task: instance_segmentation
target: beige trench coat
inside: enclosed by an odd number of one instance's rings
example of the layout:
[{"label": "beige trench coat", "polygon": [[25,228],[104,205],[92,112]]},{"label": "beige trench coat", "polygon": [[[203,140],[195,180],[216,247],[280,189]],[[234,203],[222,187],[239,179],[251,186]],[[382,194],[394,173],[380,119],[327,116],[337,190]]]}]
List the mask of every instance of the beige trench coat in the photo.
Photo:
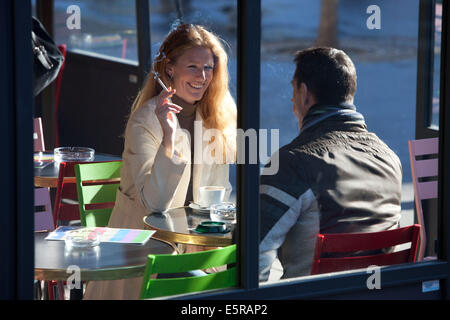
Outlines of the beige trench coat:
[{"label": "beige trench coat", "polygon": [[[190,142],[183,130],[176,130],[179,134],[176,141],[174,159],[169,159],[165,154],[164,149],[161,145],[163,134],[162,129],[154,111],[156,106],[156,96],[144,104],[132,115],[128,121],[125,133],[125,142],[123,156],[123,167],[121,171],[121,181],[113,211],[108,226],[116,228],[132,228],[143,229],[143,217],[155,211],[163,211],[169,208],[179,207],[184,205],[191,174],[191,153]],[[138,299],[143,277],[130,279],[105,281],[90,281],[85,292],[84,299],[102,299],[106,300],[119,299]],[[227,164],[203,163],[196,164],[194,160],[193,171],[193,192],[194,202],[198,197],[198,191],[201,186],[210,185],[226,186],[226,200],[231,192],[231,185],[229,181],[229,169]],[[209,141],[202,141],[202,149],[198,150],[198,145],[194,144],[196,156],[204,150]],[[197,110],[196,121],[203,120]]]}]

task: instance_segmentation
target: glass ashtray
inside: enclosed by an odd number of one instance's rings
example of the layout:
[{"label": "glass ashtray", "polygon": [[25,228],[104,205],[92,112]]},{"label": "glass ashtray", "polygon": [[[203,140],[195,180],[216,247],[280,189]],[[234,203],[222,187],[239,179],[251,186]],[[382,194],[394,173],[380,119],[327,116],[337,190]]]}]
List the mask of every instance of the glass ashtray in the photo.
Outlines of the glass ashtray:
[{"label": "glass ashtray", "polygon": [[215,204],[210,207],[210,217],[212,221],[216,221],[223,222],[228,224],[232,224],[236,223],[236,208],[234,203],[228,202],[224,202],[219,204]]},{"label": "glass ashtray", "polygon": [[85,229],[81,228],[83,229],[78,229],[67,232],[65,238],[65,243],[67,247],[80,248],[90,248],[99,245],[101,236],[98,232],[91,230]]},{"label": "glass ashtray", "polygon": [[54,149],[54,161],[57,163],[74,161],[85,162],[90,162],[94,160],[95,150],[91,148],[83,147],[60,147]]}]

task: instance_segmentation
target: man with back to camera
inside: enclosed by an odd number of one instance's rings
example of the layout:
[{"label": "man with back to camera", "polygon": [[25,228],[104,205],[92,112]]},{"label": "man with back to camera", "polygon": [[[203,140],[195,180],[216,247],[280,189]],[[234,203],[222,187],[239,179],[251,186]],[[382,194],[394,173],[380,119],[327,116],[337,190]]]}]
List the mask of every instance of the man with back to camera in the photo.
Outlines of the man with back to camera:
[{"label": "man with back to camera", "polygon": [[260,191],[261,227],[259,270],[260,281],[267,281],[272,264],[278,255],[284,271],[282,278],[310,275],[317,233],[340,233],[375,232],[399,227],[401,205],[402,167],[398,156],[373,133],[367,131],[363,116],[357,112],[353,102],[356,89],[356,72],[353,62],[343,51],[332,48],[311,48],[295,53],[296,69],[291,83],[293,88],[293,112],[298,119],[300,133],[293,141],[279,149],[279,172],[274,175],[261,175]]}]

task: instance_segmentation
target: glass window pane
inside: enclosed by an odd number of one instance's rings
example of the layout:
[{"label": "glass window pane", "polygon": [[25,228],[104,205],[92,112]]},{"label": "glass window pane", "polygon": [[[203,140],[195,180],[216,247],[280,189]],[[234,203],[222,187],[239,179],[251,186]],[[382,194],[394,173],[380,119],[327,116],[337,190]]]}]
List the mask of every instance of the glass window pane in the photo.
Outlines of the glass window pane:
[{"label": "glass window pane", "polygon": [[441,43],[442,21],[442,0],[438,0],[435,6],[435,12],[434,35],[434,47],[433,45],[434,53],[434,60],[433,77],[432,106],[432,127],[439,128],[439,111],[440,89],[440,70],[441,48]]},{"label": "glass window pane", "polygon": [[[260,280],[276,281],[282,278],[310,275],[317,234],[368,232],[382,231],[392,227],[413,225],[417,219],[414,214],[414,195],[408,147],[408,141],[415,138],[415,121],[419,2],[404,0],[393,2],[378,1],[326,0],[321,1],[293,0],[262,0],[261,95],[260,129],[279,130],[280,153],[273,153],[272,160],[279,159],[279,171],[273,175],[261,175],[261,228],[260,267],[265,268]],[[332,100],[333,85],[318,94],[324,103],[308,110],[303,108],[316,104],[315,95],[321,87],[311,83],[332,77],[331,73],[320,74],[324,63],[304,68],[304,76],[295,77],[310,85],[292,87],[291,83],[296,67],[294,61],[295,51],[318,46],[332,47],[343,50],[351,59],[356,69],[357,87],[353,104],[365,120],[348,117],[336,118],[339,113],[336,99]],[[375,149],[385,147],[378,143],[353,145],[362,136],[345,133],[351,127],[339,127],[339,121],[365,124],[369,132],[373,133],[389,147],[386,152],[389,156],[380,156]],[[333,110],[337,113],[333,116],[320,118],[324,114],[330,114]],[[385,174],[380,173],[390,168],[397,168]],[[401,168],[396,162],[396,156],[400,160]],[[318,130],[321,122],[326,124]],[[303,128],[299,131],[299,122]]]},{"label": "glass window pane", "polygon": [[[215,215],[214,208],[201,210],[200,206],[204,205],[201,187],[231,185],[231,190],[225,194],[224,201],[232,203],[231,210],[223,210],[225,215],[232,212],[236,202],[236,165],[227,158],[224,163],[218,158],[214,158],[214,166],[205,165],[207,149],[212,147],[211,142],[222,136],[215,134],[220,130],[229,143],[233,144],[236,119],[229,111],[236,112],[234,103],[228,99],[221,99],[220,91],[228,98],[230,93],[236,103],[236,59],[237,53],[236,42],[236,21],[237,1],[182,0],[178,1],[149,0],[151,31],[151,45],[152,67],[157,71],[164,86],[177,89],[172,101],[182,106],[186,110],[192,110],[192,105],[188,104],[192,87],[203,85],[198,63],[204,66],[201,53],[195,58],[186,58],[190,51],[178,46],[175,41],[164,42],[172,31],[184,24],[200,25],[217,36],[228,58],[227,69],[219,67],[225,65],[223,55],[217,54],[211,60],[208,68],[212,73],[212,78],[204,97],[217,97],[213,100],[203,99],[195,103],[194,109],[202,118],[202,123],[195,122],[193,129],[189,129],[183,110],[177,115],[181,128],[187,130],[193,152],[191,171],[192,185],[188,187],[185,200],[185,215],[181,215],[181,219],[176,220],[178,209],[167,210],[167,216],[173,219],[175,228],[182,225],[185,231],[188,235],[182,240],[184,252],[209,250],[213,247],[224,247],[234,242],[232,229],[237,228],[236,221]],[[223,237],[230,240],[228,243],[209,245],[197,239],[201,234],[201,224],[207,220],[226,222],[227,230],[223,235],[211,234],[211,238]],[[188,34],[197,38],[197,34],[192,33],[193,28],[189,25],[179,28],[180,32],[173,37],[184,39],[183,35]],[[215,39],[207,35],[204,39],[212,40],[205,45],[218,53],[222,52],[215,43]],[[220,111],[214,122],[210,122],[215,111]],[[214,150],[215,154],[222,151],[222,144],[216,144],[220,148]],[[196,29],[199,34],[202,39],[202,32]],[[225,89],[227,84],[229,88],[229,94]],[[225,125],[232,131],[225,130]],[[196,114],[195,121],[200,120]],[[198,159],[199,152],[202,159]],[[226,156],[230,155],[227,149]]]},{"label": "glass window pane", "polygon": [[[202,25],[217,35],[223,40],[223,44],[228,57],[228,70],[230,78],[229,84],[230,92],[236,102],[237,97],[236,92],[237,44],[236,28],[237,30],[237,5],[235,1],[222,1],[194,0],[172,1],[158,0],[149,0],[150,5],[151,43],[152,58],[154,59],[157,54],[162,42],[171,29],[181,23],[189,23]],[[229,169],[230,173],[230,182],[232,186],[232,191],[230,195],[230,201],[236,202],[236,168],[234,164],[231,164]]]},{"label": "glass window pane", "polygon": [[37,13],[36,4],[36,0],[32,0],[31,2],[32,8],[32,15],[36,17]]},{"label": "glass window pane", "polygon": [[112,57],[137,61],[136,13],[135,2],[128,0],[100,0],[96,1],[84,0],[54,0],[54,23],[55,41],[59,44],[66,44],[69,50],[81,50],[104,55]]}]

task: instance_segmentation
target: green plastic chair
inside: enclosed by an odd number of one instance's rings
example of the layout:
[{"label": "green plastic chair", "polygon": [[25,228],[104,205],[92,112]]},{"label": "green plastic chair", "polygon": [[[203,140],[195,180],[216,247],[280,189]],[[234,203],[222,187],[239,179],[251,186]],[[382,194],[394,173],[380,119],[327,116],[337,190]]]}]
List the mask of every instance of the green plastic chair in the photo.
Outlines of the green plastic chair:
[{"label": "green plastic chair", "polygon": [[120,171],[123,161],[106,162],[79,164],[75,165],[75,172],[77,189],[79,206],[80,216],[82,226],[91,227],[106,227],[108,223],[115,202],[117,189],[120,183]]},{"label": "green plastic chair", "polygon": [[236,266],[228,267],[227,270],[200,276],[160,279],[151,279],[149,275],[154,274],[180,273],[195,270],[217,267],[229,264],[234,264],[236,261],[236,245],[231,245],[226,247],[212,250],[176,255],[163,254],[159,255],[148,255],[147,263],[140,294],[140,299],[146,299],[200,291],[231,287],[236,285]]}]

